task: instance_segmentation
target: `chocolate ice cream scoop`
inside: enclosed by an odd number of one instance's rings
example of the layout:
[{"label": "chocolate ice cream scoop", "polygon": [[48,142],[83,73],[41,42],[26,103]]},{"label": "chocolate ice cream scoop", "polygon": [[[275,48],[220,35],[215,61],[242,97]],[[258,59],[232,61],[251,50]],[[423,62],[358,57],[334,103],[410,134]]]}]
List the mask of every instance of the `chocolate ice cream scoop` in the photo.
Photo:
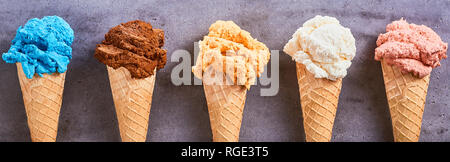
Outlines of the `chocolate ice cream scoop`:
[{"label": "chocolate ice cream scoop", "polygon": [[151,24],[138,20],[137,20],[124,23],[110,29],[110,30],[105,36],[105,40],[100,44],[98,44],[94,56],[101,62],[115,69],[122,67],[127,68],[133,78],[145,78],[153,75],[155,67],[158,70],[164,67],[166,63],[166,56],[167,50],[161,49],[164,44],[164,31],[160,29],[153,29]]}]

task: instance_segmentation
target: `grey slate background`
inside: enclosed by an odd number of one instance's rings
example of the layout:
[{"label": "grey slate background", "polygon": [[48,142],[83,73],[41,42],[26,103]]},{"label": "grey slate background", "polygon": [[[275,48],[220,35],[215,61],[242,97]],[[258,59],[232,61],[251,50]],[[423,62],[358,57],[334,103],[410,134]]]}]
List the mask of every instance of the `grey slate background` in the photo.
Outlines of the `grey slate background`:
[{"label": "grey slate background", "polygon": [[[288,0],[261,0],[257,1],[243,0],[107,0],[100,1],[88,0],[57,1],[39,0],[0,0],[0,53],[7,52],[16,30],[21,25],[25,24],[28,19],[50,15],[57,15],[63,17],[75,31],[75,40],[73,44],[73,59],[69,66],[66,80],[57,141],[120,141],[119,131],[105,66],[93,58],[95,46],[103,40],[104,34],[112,27],[120,23],[138,19],[150,22],[156,28],[164,28],[166,35],[166,43],[165,47],[168,51],[168,60],[174,51],[180,49],[188,50],[192,55],[194,48],[193,42],[201,39],[208,31],[209,26],[217,20],[232,20],[259,40],[264,43],[272,50],[281,50],[294,32],[307,20],[317,15],[328,15],[338,18],[344,26],[349,27],[356,39],[357,55],[344,81],[334,128],[332,141],[393,141],[391,122],[384,87],[380,63],[373,60],[375,44],[378,34],[385,31],[385,25],[402,17],[413,23],[426,25],[434,29],[446,43],[450,41],[450,1],[426,0],[364,0],[359,1],[329,0],[306,0],[302,1]],[[165,68],[158,72],[150,118],[148,141],[211,141],[211,133],[207,108],[202,86],[174,86],[170,81],[170,71],[177,64],[169,61]],[[252,87],[248,94],[240,137],[240,141],[304,141],[304,136],[295,68],[295,63],[284,53],[280,51],[280,89],[277,96],[269,97],[259,96],[261,86]],[[29,132],[15,65],[0,60],[0,141],[30,141]],[[444,60],[441,67],[433,69],[424,116],[420,141],[450,141],[450,108],[449,84],[450,61]]]}]

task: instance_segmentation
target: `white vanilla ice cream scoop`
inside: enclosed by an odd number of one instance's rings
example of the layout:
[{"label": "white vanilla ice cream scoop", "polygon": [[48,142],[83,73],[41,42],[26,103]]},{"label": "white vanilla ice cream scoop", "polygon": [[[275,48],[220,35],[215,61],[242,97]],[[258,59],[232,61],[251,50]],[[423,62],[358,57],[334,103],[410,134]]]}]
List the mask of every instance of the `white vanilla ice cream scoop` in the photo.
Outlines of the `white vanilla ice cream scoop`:
[{"label": "white vanilla ice cream scoop", "polygon": [[305,65],[306,69],[313,74],[317,78],[326,78],[332,80],[345,77],[347,73],[347,69],[351,66],[351,61],[354,57],[356,52],[355,40],[349,28],[343,27],[336,18],[319,15],[307,21],[293,34],[293,38],[285,45],[284,52],[288,54],[297,62]]}]

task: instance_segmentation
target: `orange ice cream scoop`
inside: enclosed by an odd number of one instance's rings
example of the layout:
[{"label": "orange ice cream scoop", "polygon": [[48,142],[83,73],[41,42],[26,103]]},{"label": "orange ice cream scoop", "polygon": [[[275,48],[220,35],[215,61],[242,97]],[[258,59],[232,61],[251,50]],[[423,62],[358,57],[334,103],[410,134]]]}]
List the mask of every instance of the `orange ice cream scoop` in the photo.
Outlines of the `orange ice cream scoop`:
[{"label": "orange ice cream scoop", "polygon": [[417,77],[422,78],[430,74],[432,69],[440,65],[440,60],[441,60],[447,57],[446,55],[448,44],[442,41],[439,35],[435,33],[432,29],[426,26],[422,25],[410,24],[402,19],[393,22],[386,27],[387,33],[380,34],[377,41],[377,47],[375,51],[375,60],[379,61],[383,60],[390,65],[396,66],[404,73],[411,73]]},{"label": "orange ice cream scoop", "polygon": [[227,76],[222,80],[225,80],[227,84],[234,85],[240,85],[244,86],[248,89],[256,82],[256,78],[261,76],[264,70],[264,67],[268,62],[270,58],[270,53],[266,45],[251,37],[250,33],[242,29],[232,21],[221,21],[219,20],[210,26],[209,33],[203,40],[199,42],[200,52],[195,66],[192,67],[192,71],[197,78],[202,79],[204,83],[211,84],[215,83],[216,79],[214,76]]}]

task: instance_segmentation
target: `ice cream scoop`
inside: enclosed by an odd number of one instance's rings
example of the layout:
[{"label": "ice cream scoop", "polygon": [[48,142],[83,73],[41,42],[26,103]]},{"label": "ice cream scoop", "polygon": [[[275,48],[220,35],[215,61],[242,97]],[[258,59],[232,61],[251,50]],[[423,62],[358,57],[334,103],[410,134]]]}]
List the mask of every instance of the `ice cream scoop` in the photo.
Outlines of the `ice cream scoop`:
[{"label": "ice cream scoop", "polygon": [[105,40],[100,44],[98,44],[94,56],[101,62],[115,69],[122,67],[126,68],[131,74],[132,78],[146,78],[154,74],[155,67],[158,70],[164,67],[166,63],[166,50],[161,48],[164,46],[164,32],[160,29],[153,29],[151,24],[138,20],[137,20],[124,23],[110,29],[110,30],[105,36]]},{"label": "ice cream scoop", "polygon": [[399,68],[404,73],[411,73],[417,77],[422,78],[430,74],[433,68],[439,66],[441,60],[447,57],[446,55],[448,44],[443,42],[440,37],[429,27],[422,25],[410,24],[403,19],[390,23],[386,28],[387,33],[380,34],[377,41],[377,47],[375,51],[375,59],[379,61],[384,60],[389,65],[393,65]]},{"label": "ice cream scoop", "polygon": [[351,61],[354,57],[356,52],[355,40],[349,28],[343,27],[337,19],[332,17],[319,15],[305,22],[293,35],[291,40],[284,46],[284,51],[291,56],[293,60],[304,65],[309,72],[313,74],[317,78],[324,78],[332,80],[345,77],[347,73],[347,69],[351,66]]},{"label": "ice cream scoop", "polygon": [[226,79],[233,85],[243,85],[249,89],[255,82],[257,77],[264,71],[264,67],[268,62],[270,58],[270,53],[267,47],[262,43],[251,37],[250,33],[242,29],[233,22],[231,21],[218,21],[210,26],[208,35],[204,37],[203,41],[199,41],[200,53],[197,59],[196,65],[191,69],[196,77],[202,79],[205,83],[208,78],[204,77],[204,74],[211,72],[219,75],[223,74],[227,77]]},{"label": "ice cream scoop", "polygon": [[45,72],[49,74],[57,72],[61,74],[65,72],[72,56],[72,50],[71,46],[74,39],[74,32],[66,21],[57,16],[47,16],[41,19],[35,18],[28,21],[25,25],[18,28],[16,35],[8,52],[2,55],[3,60],[9,63],[21,63],[22,68],[27,78],[31,79],[34,75],[36,73],[42,77]]}]

